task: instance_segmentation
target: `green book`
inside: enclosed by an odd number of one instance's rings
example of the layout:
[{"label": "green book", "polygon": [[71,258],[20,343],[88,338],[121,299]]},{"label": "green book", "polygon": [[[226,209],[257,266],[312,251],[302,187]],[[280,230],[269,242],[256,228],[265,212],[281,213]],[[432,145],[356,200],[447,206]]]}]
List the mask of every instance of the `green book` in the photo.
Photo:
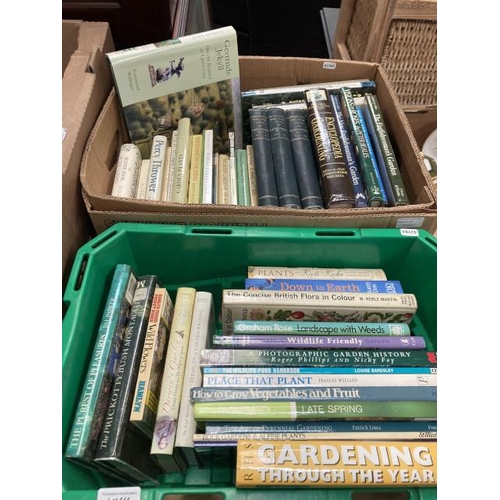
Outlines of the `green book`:
[{"label": "green book", "polygon": [[236,169],[237,187],[237,191],[238,205],[247,206],[251,206],[250,197],[249,178],[247,157],[247,153],[246,149],[236,149]]},{"label": "green book", "polygon": [[260,402],[256,401],[242,402],[229,401],[223,402],[193,402],[194,417],[198,422],[213,421],[284,421],[343,419],[418,420],[437,420],[437,401],[372,401],[340,402],[333,400],[320,402],[314,401],[266,401]]},{"label": "green book", "polygon": [[137,280],[133,271],[129,265],[118,264],[115,269],[98,332],[92,355],[83,386],[65,453],[66,458],[91,467],[105,415],[116,366],[130,312],[132,302]]}]

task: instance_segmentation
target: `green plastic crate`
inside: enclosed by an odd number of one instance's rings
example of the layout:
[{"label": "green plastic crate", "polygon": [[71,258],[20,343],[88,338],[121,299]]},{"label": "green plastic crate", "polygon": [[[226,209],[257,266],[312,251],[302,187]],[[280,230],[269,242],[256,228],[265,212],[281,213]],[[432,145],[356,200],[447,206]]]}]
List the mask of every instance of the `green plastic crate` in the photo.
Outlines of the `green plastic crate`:
[{"label": "green plastic crate", "polygon": [[[429,350],[437,350],[437,239],[425,230],[391,229],[327,229],[272,227],[246,228],[221,228],[121,223],[113,226],[80,248],[76,256],[64,296],[62,393],[62,444],[64,453],[78,399],[115,266],[119,263],[129,263],[139,274],[157,274],[175,301],[175,291],[180,285],[213,292],[217,315],[220,310],[222,288],[242,288],[248,265],[383,268],[389,279],[400,280],[405,291],[417,295],[418,311],[414,325],[415,333],[426,337]],[[233,487],[234,465],[231,460],[215,458],[204,470],[188,470],[186,475],[163,476],[159,487],[142,487],[140,500],[167,500],[172,495],[215,495],[229,499],[283,499],[284,489],[237,489]],[[437,488],[335,488],[307,489],[307,498],[315,500],[433,500],[437,498]],[[113,480],[69,462],[62,458],[63,500],[96,500],[98,488],[121,486]],[[304,489],[286,489],[286,500],[304,500]]]}]

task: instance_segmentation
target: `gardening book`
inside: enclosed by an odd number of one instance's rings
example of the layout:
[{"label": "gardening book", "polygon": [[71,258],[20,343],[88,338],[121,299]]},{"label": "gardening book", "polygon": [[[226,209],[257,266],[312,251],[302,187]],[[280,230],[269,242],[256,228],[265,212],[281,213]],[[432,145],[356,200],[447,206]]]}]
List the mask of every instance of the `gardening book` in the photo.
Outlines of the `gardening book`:
[{"label": "gardening book", "polygon": [[242,147],[240,78],[236,30],[231,25],[174,39],[116,51],[107,54],[131,142],[138,146],[144,159],[149,157],[153,135],[167,133],[176,128],[180,118],[187,117],[191,119],[194,134],[199,134],[206,129],[214,129],[214,149],[218,152],[229,153],[229,131],[235,132],[236,147]]},{"label": "gardening book", "polygon": [[238,442],[236,472],[236,487],[276,487],[297,486],[320,487],[366,487],[371,488],[375,486],[388,487],[435,487],[437,483],[437,441],[357,441],[318,440],[302,441],[256,441],[242,440]]},{"label": "gardening book", "polygon": [[271,290],[255,290],[223,289],[222,294],[221,316],[222,322],[222,335],[229,335],[233,334],[233,322],[237,320],[308,321],[371,322],[410,323],[417,310],[417,300],[414,294],[395,294],[340,292],[287,292]]},{"label": "gardening book", "polygon": [[382,269],[358,268],[344,268],[300,267],[248,266],[247,273],[247,278],[282,278],[305,279],[333,279],[338,280],[342,279],[365,280],[387,280],[386,274]]}]

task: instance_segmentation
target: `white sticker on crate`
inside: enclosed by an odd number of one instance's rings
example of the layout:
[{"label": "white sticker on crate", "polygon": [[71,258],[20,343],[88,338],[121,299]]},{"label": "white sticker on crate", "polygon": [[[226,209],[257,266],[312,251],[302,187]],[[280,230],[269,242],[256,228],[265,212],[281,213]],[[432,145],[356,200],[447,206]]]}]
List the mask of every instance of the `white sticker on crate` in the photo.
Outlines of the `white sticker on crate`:
[{"label": "white sticker on crate", "polygon": [[424,222],[424,217],[407,217],[405,218],[401,218],[397,219],[395,228],[421,228]]},{"label": "white sticker on crate", "polygon": [[141,494],[141,488],[136,486],[132,487],[125,487],[103,488],[99,489],[98,492],[97,500],[140,500]]},{"label": "white sticker on crate", "polygon": [[336,64],[335,62],[327,61],[323,63],[323,69],[334,69],[336,68]]},{"label": "white sticker on crate", "polygon": [[400,232],[402,236],[407,236],[418,237],[419,235],[419,231],[416,229],[401,229]]}]

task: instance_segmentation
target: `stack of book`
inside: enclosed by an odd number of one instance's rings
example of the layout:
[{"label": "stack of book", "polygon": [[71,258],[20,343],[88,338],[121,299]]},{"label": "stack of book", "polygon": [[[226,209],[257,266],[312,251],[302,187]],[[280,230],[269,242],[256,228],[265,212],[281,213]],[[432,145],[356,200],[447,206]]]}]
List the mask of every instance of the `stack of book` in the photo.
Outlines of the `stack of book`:
[{"label": "stack of book", "polygon": [[376,484],[432,486],[436,484],[437,398],[437,355],[427,349],[426,335],[414,335],[412,320],[417,311],[416,296],[404,292],[400,281],[388,280],[382,269],[315,269],[250,267],[244,289],[223,289],[221,314],[222,330],[213,337],[213,346],[201,352],[202,385],[190,389],[195,420],[206,429],[193,437],[196,451],[237,449],[237,487],[303,484],[311,486]]}]

